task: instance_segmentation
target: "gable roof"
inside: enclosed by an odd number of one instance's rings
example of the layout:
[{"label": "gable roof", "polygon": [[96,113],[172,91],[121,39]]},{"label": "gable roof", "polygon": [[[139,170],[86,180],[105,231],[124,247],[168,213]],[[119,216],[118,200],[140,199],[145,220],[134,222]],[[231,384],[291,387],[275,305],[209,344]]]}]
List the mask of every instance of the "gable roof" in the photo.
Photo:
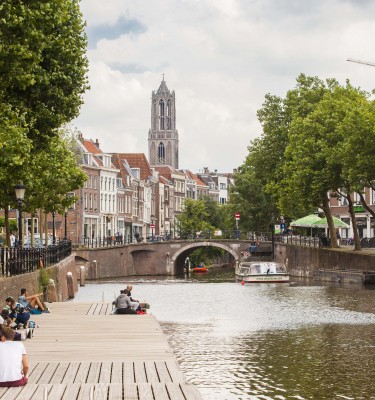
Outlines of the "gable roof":
[{"label": "gable roof", "polygon": [[[139,168],[140,172],[140,180],[147,181],[152,174],[151,168],[149,163],[144,153],[112,153],[112,157],[114,164],[118,166],[121,170],[126,169],[124,165],[125,160],[131,168]],[[126,175],[129,175],[128,170]]]}]

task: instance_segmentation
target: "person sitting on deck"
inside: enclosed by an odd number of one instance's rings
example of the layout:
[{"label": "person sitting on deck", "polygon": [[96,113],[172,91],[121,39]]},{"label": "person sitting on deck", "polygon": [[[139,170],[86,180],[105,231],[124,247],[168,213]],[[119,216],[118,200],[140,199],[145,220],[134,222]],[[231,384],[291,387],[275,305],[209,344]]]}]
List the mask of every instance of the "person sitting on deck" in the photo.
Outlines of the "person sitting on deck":
[{"label": "person sitting on deck", "polygon": [[6,307],[9,311],[9,316],[15,324],[16,329],[17,328],[21,326],[22,326],[27,329],[29,318],[30,320],[30,314],[27,309],[23,307],[20,303],[16,303],[14,299],[10,296],[6,298]]},{"label": "person sitting on deck", "polygon": [[140,308],[140,303],[139,301],[134,299],[131,297],[132,285],[129,284],[127,285],[128,295],[131,301],[131,306],[133,310],[138,311],[142,308]]},{"label": "person sitting on deck", "polygon": [[0,324],[0,387],[10,387],[23,386],[27,384],[28,380],[26,376],[29,368],[29,365],[24,345],[18,341],[13,341],[14,335],[13,330]]},{"label": "person sitting on deck", "polygon": [[49,313],[48,309],[45,309],[39,297],[43,295],[43,293],[28,296],[26,288],[22,288],[21,291],[21,295],[18,299],[18,302],[24,307],[29,310],[32,310],[36,308],[39,308],[41,312],[44,312]]},{"label": "person sitting on deck", "polygon": [[117,310],[117,314],[137,314],[137,310],[136,312],[132,307],[128,289],[124,289],[126,290],[121,291],[119,296],[116,298],[115,302],[115,306]]}]

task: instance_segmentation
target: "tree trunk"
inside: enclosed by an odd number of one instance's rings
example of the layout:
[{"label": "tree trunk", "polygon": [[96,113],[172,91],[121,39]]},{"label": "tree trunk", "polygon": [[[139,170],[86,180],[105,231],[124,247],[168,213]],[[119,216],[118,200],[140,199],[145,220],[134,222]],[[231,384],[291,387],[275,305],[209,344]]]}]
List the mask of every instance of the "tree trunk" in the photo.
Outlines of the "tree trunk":
[{"label": "tree trunk", "polygon": [[361,249],[360,240],[358,232],[357,226],[354,209],[352,198],[348,197],[348,205],[349,213],[351,218],[353,230],[354,240],[354,250],[356,251],[360,251]]},{"label": "tree trunk", "polygon": [[330,238],[331,248],[339,248],[336,235],[336,231],[333,220],[330,207],[329,206],[329,201],[327,195],[325,195],[323,201],[322,208],[324,212],[327,222],[329,230]]}]

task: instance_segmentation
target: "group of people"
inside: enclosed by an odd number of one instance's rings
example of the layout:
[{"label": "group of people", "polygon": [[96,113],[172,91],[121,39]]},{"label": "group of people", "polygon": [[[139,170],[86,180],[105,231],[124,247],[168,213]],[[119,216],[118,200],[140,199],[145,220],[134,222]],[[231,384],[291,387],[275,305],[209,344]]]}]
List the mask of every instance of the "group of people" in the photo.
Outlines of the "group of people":
[{"label": "group of people", "polygon": [[112,313],[115,314],[144,314],[141,308],[139,301],[132,298],[131,293],[132,289],[132,285],[127,285],[126,289],[120,291],[120,294],[113,303],[115,307]]},{"label": "group of people", "polygon": [[40,298],[42,294],[28,295],[27,290],[23,288],[17,302],[9,295],[5,300],[6,305],[2,309],[0,315],[0,387],[24,386],[27,382],[27,374],[29,367],[25,347],[21,341],[31,337],[35,323],[29,319],[31,314],[36,311],[39,313],[48,313],[49,311],[43,304]]}]

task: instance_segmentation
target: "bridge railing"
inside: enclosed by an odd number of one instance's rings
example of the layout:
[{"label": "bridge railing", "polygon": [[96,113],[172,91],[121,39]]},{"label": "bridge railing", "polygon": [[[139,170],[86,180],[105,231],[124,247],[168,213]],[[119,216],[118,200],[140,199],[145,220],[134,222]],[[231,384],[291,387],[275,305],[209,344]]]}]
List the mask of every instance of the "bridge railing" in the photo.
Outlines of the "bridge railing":
[{"label": "bridge railing", "polygon": [[46,247],[36,247],[32,248],[16,247],[17,248],[0,247],[0,254],[1,276],[6,277],[37,271],[40,268],[51,266],[56,264],[70,255],[72,250],[71,242],[68,240],[63,240],[57,244]]},{"label": "bridge railing", "polygon": [[271,241],[271,234],[268,232],[261,232],[235,231],[231,230],[225,231],[211,231],[207,230],[203,231],[185,231],[175,232],[162,232],[158,234],[142,236],[137,234],[125,236],[121,235],[88,238],[84,237],[79,244],[80,245],[89,248],[93,248],[110,247],[129,244],[150,242],[161,242],[185,240],[197,241],[210,240],[221,240],[225,239],[230,240],[242,240]]}]

